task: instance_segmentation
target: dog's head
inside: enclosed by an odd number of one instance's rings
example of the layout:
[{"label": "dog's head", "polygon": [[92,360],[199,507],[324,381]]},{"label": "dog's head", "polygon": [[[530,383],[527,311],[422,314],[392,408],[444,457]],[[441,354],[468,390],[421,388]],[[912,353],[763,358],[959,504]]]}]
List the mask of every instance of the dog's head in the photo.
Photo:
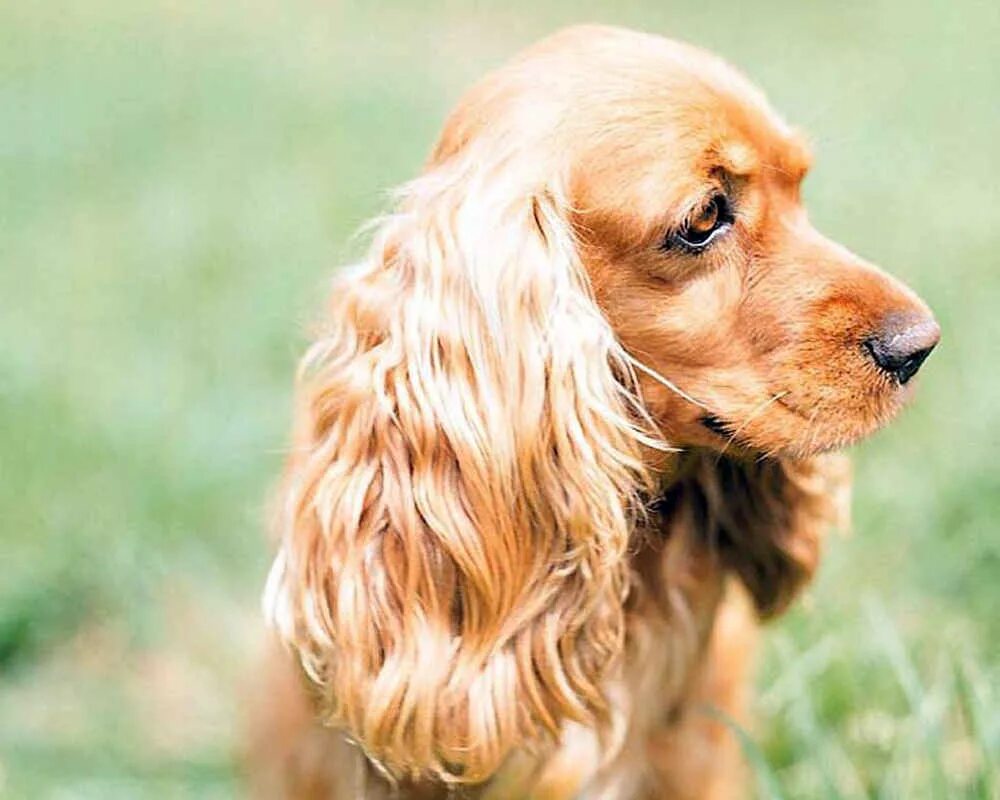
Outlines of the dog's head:
[{"label": "dog's head", "polygon": [[[592,721],[604,706],[603,684],[620,665],[633,515],[669,467],[675,448],[706,448],[794,460],[855,440],[888,419],[906,397],[909,379],[938,338],[937,327],[923,303],[904,287],[814,231],[799,202],[799,186],[810,158],[804,145],[739,74],[709,54],[655,37],[604,28],[580,28],[554,36],[483,81],[457,106],[423,176],[403,190],[397,210],[381,223],[368,261],[339,280],[325,330],[303,363],[295,445],[282,495],[281,546],[267,593],[271,614],[327,700],[327,714],[394,774],[476,782],[491,774],[511,750],[556,733],[565,719]],[[818,515],[796,515],[808,504],[799,468],[728,473],[725,482],[745,493],[766,482],[768,499],[739,508],[720,482],[712,515],[746,538],[733,564],[767,612],[812,570]]]},{"label": "dog's head", "polygon": [[517,148],[517,161],[533,161],[540,182],[556,185],[598,303],[627,352],[643,364],[640,376],[643,402],[670,443],[801,456],[850,444],[888,421],[911,393],[910,380],[939,339],[939,329],[926,305],[907,287],[822,235],[809,222],[799,191],[812,159],[805,141],[771,109],[761,92],[716,56],[683,44],[621,30],[588,27],[571,29],[538,46],[512,68],[483,83],[453,115],[434,161],[443,164],[487,142],[498,152]]}]

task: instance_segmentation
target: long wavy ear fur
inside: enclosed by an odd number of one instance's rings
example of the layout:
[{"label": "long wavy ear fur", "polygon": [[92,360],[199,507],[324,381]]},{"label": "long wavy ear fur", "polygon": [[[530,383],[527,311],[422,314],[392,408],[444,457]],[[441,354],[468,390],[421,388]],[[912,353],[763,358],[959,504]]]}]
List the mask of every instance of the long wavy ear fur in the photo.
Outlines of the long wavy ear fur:
[{"label": "long wavy ear fur", "polygon": [[282,491],[281,546],[269,579],[266,604],[275,624],[321,690],[328,722],[343,727],[391,776],[473,782],[489,776],[513,748],[544,742],[565,719],[591,721],[605,706],[601,685],[617,665],[624,635],[623,602],[627,581],[626,552],[636,495],[647,479],[640,459],[637,408],[620,346],[591,298],[557,188],[518,182],[508,165],[496,164],[492,172],[468,159],[442,165],[406,189],[397,212],[382,222],[367,263],[337,283],[324,331],[301,366],[294,450]]}]

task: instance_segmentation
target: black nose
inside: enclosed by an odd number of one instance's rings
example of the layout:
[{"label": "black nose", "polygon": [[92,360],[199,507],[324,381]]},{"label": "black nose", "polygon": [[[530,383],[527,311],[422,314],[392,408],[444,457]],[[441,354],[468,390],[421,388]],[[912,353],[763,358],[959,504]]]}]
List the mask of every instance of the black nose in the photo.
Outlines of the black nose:
[{"label": "black nose", "polygon": [[940,329],[936,321],[930,316],[904,316],[892,315],[886,319],[880,331],[864,341],[864,345],[877,365],[898,380],[900,384],[906,384],[915,374],[939,341]]}]

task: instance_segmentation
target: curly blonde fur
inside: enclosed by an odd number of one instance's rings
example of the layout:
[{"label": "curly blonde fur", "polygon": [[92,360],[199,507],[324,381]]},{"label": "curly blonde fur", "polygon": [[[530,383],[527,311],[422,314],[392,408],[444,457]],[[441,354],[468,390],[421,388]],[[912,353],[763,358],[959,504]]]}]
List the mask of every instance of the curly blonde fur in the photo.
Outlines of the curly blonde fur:
[{"label": "curly blonde fur", "polygon": [[409,186],[398,211],[383,222],[367,263],[335,286],[329,328],[306,356],[300,375],[301,421],[285,491],[282,549],[271,577],[268,604],[283,636],[297,647],[309,676],[324,690],[328,718],[346,726],[370,755],[394,775],[477,781],[494,772],[513,746],[547,735],[555,737],[564,719],[590,723],[606,708],[602,686],[619,661],[624,639],[623,601],[627,587],[626,554],[640,487],[649,487],[638,444],[649,437],[636,427],[634,390],[621,381],[630,375],[620,345],[592,300],[556,186],[510,186],[467,157]]}]

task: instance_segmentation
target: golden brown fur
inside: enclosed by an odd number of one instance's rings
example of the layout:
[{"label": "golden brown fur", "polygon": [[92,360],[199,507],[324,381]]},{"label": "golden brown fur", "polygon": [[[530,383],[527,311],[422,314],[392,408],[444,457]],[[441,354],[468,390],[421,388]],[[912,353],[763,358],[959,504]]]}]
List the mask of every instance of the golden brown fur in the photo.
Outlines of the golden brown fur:
[{"label": "golden brown fur", "polygon": [[[910,290],[814,231],[799,203],[799,184],[810,162],[806,146],[746,80],[719,59],[685,45],[617,29],[589,27],[567,30],[539,44],[476,86],[453,113],[423,175],[402,191],[395,211],[379,223],[369,259],[338,279],[322,331],[301,369],[294,445],[281,495],[280,546],[265,597],[269,615],[303,667],[302,677],[279,666],[258,724],[257,789],[267,797],[439,797],[451,786],[483,798],[731,798],[743,783],[734,741],[705,705],[741,720],[755,618],[782,611],[816,569],[822,535],[834,518],[846,483],[840,458],[823,454],[868,434],[896,413],[909,391],[876,366],[861,345],[891,314],[930,315]],[[735,213],[703,251],[670,244],[714,203]]]}]

